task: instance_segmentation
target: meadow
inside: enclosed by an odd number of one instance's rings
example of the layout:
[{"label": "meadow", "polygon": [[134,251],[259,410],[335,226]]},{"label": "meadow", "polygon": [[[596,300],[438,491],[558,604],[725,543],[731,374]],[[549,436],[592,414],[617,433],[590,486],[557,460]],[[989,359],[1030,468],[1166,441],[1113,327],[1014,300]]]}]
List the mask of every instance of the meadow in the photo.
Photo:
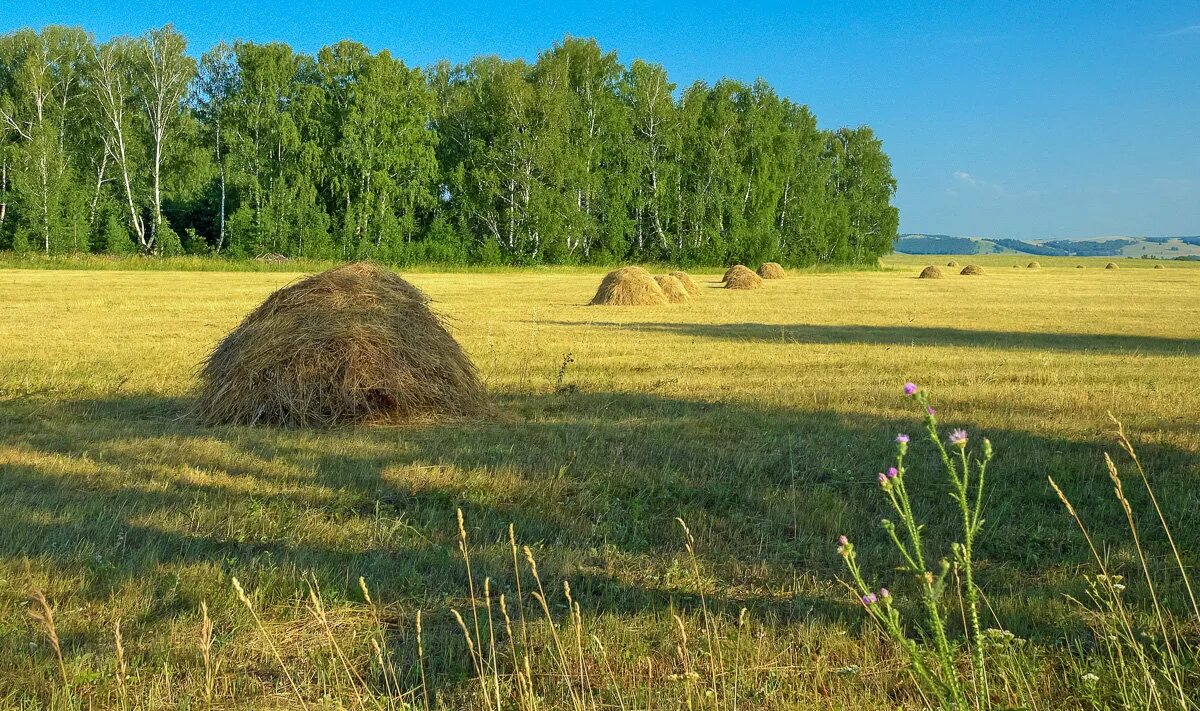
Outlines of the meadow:
[{"label": "meadow", "polygon": [[692,304],[656,307],[588,307],[601,272],[590,268],[403,273],[431,297],[483,374],[496,406],[485,418],[325,431],[201,426],[188,415],[198,362],[252,308],[297,272],[0,268],[0,708],[422,708],[745,708],[922,708],[927,704],[896,648],[863,613],[836,549],[843,534],[904,610],[916,605],[878,522],[887,512],[875,477],[892,461],[897,432],[915,435],[908,458],[916,511],[934,542],[954,535],[936,453],[918,439],[922,414],[900,390],[910,380],[931,394],[943,423],[989,439],[995,449],[976,559],[989,620],[1016,635],[1009,663],[1025,688],[995,688],[996,704],[1047,709],[1120,708],[1121,692],[1101,672],[1096,634],[1080,601],[1095,570],[1085,540],[1046,479],[1049,474],[1070,497],[1110,566],[1129,580],[1131,606],[1148,598],[1136,579],[1140,549],[1167,608],[1188,617],[1169,551],[1144,490],[1126,491],[1144,536],[1136,547],[1106,469],[1104,453],[1126,469],[1109,413],[1124,422],[1189,567],[1200,547],[1200,264],[1120,260],[1120,271],[1105,271],[1105,259],[1043,258],[1034,270],[1019,255],[977,256],[985,276],[917,280],[919,269],[949,258],[892,256],[876,272],[796,272],[755,292],[720,290],[716,270],[695,274],[705,293]]}]

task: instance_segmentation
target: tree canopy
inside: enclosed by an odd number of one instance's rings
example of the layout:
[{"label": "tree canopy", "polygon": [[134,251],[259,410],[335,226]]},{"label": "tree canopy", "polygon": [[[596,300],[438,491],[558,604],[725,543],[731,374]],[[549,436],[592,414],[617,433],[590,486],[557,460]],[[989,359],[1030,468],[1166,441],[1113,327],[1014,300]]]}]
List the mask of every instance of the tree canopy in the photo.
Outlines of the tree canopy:
[{"label": "tree canopy", "polygon": [[808,108],[778,95],[764,80],[749,84],[729,79],[678,88],[661,66],[636,59],[627,67],[592,40],[567,37],[529,62],[488,57],[421,69],[348,40],[307,55],[280,43],[225,42],[192,59],[184,37],[169,26],[135,37],[120,37],[99,45],[81,28],[52,27],[0,35],[0,250],[55,252],[197,253],[249,257],[271,254],[338,259],[371,258],[394,263],[601,264],[623,261],[665,261],[688,264],[776,261],[788,264],[870,263],[893,248],[898,222],[890,160],[870,127],[822,130]]}]

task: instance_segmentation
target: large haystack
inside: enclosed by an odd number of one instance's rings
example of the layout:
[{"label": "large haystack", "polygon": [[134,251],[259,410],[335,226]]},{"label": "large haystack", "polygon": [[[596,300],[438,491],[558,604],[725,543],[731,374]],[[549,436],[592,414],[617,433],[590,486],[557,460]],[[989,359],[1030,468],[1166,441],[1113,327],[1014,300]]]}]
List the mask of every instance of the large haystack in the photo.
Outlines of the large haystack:
[{"label": "large haystack", "polygon": [[657,275],[654,278],[669,302],[672,303],[684,303],[690,300],[689,294],[683,284],[675,277],[668,275]]},{"label": "large haystack", "polygon": [[276,291],[218,344],[203,365],[196,414],[209,424],[270,424],[288,426],[333,426],[368,421],[396,421],[415,417],[471,415],[485,408],[486,393],[469,358],[447,330],[440,316],[430,309],[424,293],[389,270],[367,263],[352,263],[312,276]]},{"label": "large haystack", "polygon": [[960,271],[960,275],[982,275],[986,273],[980,265],[969,264]]},{"label": "large haystack", "polygon": [[757,274],[764,279],[782,279],[786,277],[786,272],[780,264],[773,262],[766,262],[758,267]]},{"label": "large haystack", "polygon": [[1118,265],[1114,262],[1108,262],[1105,266],[1105,270],[1117,270],[1119,269]]},{"label": "large haystack", "polygon": [[753,271],[742,265],[735,265],[729,269],[726,273],[724,281],[726,289],[755,289],[762,288],[764,284],[763,279]]},{"label": "large haystack", "polygon": [[950,260],[947,264],[947,267],[956,268],[960,266],[958,262],[954,260]]},{"label": "large haystack", "polygon": [[687,273],[680,271],[673,271],[668,274],[677,279],[683,286],[690,296],[694,297],[701,295],[701,290],[697,283]]},{"label": "large haystack", "polygon": [[631,266],[621,268],[608,273],[604,278],[590,304],[591,305],[618,305],[625,306],[648,305],[662,305],[668,303],[666,296],[651,274],[642,267]]},{"label": "large haystack", "polygon": [[942,270],[938,267],[934,265],[931,265],[924,268],[920,273],[918,279],[940,279],[944,277]]},{"label": "large haystack", "polygon": [[1032,261],[1027,264],[1027,269],[1040,269],[1041,267],[1040,263],[1036,261]]}]

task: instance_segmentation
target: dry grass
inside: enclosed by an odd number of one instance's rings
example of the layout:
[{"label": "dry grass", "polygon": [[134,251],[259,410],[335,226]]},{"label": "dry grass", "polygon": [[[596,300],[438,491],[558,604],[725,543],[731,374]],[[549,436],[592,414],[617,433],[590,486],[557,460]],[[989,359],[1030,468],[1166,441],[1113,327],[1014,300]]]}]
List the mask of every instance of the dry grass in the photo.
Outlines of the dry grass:
[{"label": "dry grass", "polygon": [[1031,269],[1040,269],[1041,267],[1040,263],[1036,261],[1030,261],[1026,266],[1026,268]]},{"label": "dry grass", "polygon": [[656,275],[654,278],[665,296],[670,303],[686,303],[691,299],[688,291],[682,283],[675,277],[668,275]]},{"label": "dry grass", "polygon": [[682,271],[671,271],[668,275],[677,279],[685,288],[689,295],[693,297],[701,295],[701,288],[690,275]]},{"label": "dry grass", "polygon": [[735,265],[726,272],[723,280],[726,289],[758,289],[763,287],[764,281],[760,276],[748,268],[742,265]]},{"label": "dry grass", "polygon": [[420,290],[387,269],[367,263],[353,263],[317,274],[276,291],[215,347],[201,367],[196,415],[207,424],[262,424],[329,427],[368,421],[394,421],[429,416],[467,416],[482,411],[486,397],[473,365]]},{"label": "dry grass", "polygon": [[935,265],[931,265],[924,267],[917,278],[924,279],[940,279],[944,277],[942,270]]},{"label": "dry grass", "polygon": [[1104,268],[1107,270],[1118,270],[1119,266],[1114,262],[1107,262]]},{"label": "dry grass", "polygon": [[947,262],[946,266],[949,267],[953,268],[957,268],[960,266],[959,262],[958,262],[954,260],[951,260]]},{"label": "dry grass", "polygon": [[590,304],[591,305],[639,306],[660,305],[668,303],[668,299],[653,276],[644,268],[636,266],[629,266],[612,271],[605,275]]},{"label": "dry grass", "polygon": [[[839,584],[838,534],[855,535],[899,600],[909,595],[876,533],[883,511],[868,492],[892,455],[891,439],[916,427],[898,384],[911,379],[935,392],[942,420],[991,439],[997,450],[980,556],[991,607],[1037,653],[1042,709],[1093,708],[1082,693],[1063,694],[1063,639],[1078,639],[1082,614],[1065,599],[1090,556],[1044,478],[1048,472],[1076,501],[1118,573],[1139,570],[1104,466],[1111,412],[1122,416],[1153,479],[1186,561],[1200,546],[1193,473],[1200,467],[1200,265],[1180,263],[1160,274],[1136,259],[1112,280],[1074,266],[1105,261],[1045,258],[1040,273],[1007,269],[1013,257],[979,255],[990,279],[914,283],[929,256],[889,258],[889,271],[817,274],[776,282],[750,299],[716,288],[684,309],[594,309],[580,304],[600,273],[548,270],[494,274],[405,274],[443,310],[497,402],[495,417],[459,422],[332,430],[202,427],[183,417],[196,378],[193,365],[267,296],[299,275],[270,273],[0,271],[0,707],[174,709],[198,704],[221,709],[302,708],[274,654],[230,583],[236,576],[309,707],[361,707],[352,688],[424,707],[423,687],[433,708],[485,708],[464,638],[449,610],[459,609],[485,663],[510,679],[509,638],[497,598],[505,594],[518,660],[530,649],[541,709],[578,709],[571,695],[613,708],[700,708],[786,709],[922,707],[895,651],[867,627]],[[31,593],[41,590],[54,616],[69,692],[45,627],[29,616]],[[454,517],[464,509],[478,603],[471,605]],[[545,591],[539,591],[519,544],[517,580],[508,523],[536,555]],[[324,593],[325,609],[315,618],[304,579],[310,571]],[[936,460],[914,444],[913,475],[933,475]],[[681,542],[676,515],[690,523],[696,567]],[[569,613],[562,579],[583,612],[580,626]],[[1150,540],[1157,566],[1171,553],[1165,541]],[[555,388],[567,353],[572,390]],[[935,516],[928,521],[931,538],[955,523]],[[945,500],[935,492],[916,503],[931,513]],[[533,593],[543,594],[557,626],[552,631]],[[372,638],[398,675],[380,672]],[[503,701],[534,698],[503,685]],[[489,577],[494,625],[481,591]],[[331,627],[350,668],[327,641]],[[358,589],[359,575],[370,584],[371,604]],[[559,666],[555,633],[571,663]],[[696,273],[700,283],[718,281],[717,271]],[[119,618],[122,652],[119,660],[113,622]],[[422,654],[414,630],[422,610]]]},{"label": "dry grass", "polygon": [[975,264],[969,264],[960,271],[960,275],[982,275],[986,273],[983,267]]},{"label": "dry grass", "polygon": [[786,277],[786,272],[780,264],[773,262],[766,262],[758,267],[757,274],[764,279],[782,279]]}]

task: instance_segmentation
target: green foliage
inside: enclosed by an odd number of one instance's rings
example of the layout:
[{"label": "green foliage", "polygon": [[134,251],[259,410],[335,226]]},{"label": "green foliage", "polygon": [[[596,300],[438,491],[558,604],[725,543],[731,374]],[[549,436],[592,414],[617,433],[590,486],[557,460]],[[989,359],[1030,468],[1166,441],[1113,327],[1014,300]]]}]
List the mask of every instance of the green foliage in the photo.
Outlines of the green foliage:
[{"label": "green foliage", "polygon": [[662,67],[637,60],[627,67],[593,40],[567,37],[530,63],[483,56],[458,67],[442,62],[425,73],[354,41],[341,41],[308,56],[280,43],[221,43],[194,62],[181,35],[169,26],[98,45],[81,30],[57,27],[0,35],[0,194],[13,247],[51,254],[110,249],[108,239],[80,240],[81,234],[107,235],[109,217],[98,204],[117,205],[133,240],[145,254],[218,253],[244,257],[272,254],[323,259],[369,258],[398,263],[425,260],[495,264],[606,264],[623,261],[657,261],[687,264],[776,261],[792,264],[866,264],[891,250],[897,222],[890,162],[868,127],[821,132],[808,109],[780,96],[764,81],[696,83],[679,95]]}]

